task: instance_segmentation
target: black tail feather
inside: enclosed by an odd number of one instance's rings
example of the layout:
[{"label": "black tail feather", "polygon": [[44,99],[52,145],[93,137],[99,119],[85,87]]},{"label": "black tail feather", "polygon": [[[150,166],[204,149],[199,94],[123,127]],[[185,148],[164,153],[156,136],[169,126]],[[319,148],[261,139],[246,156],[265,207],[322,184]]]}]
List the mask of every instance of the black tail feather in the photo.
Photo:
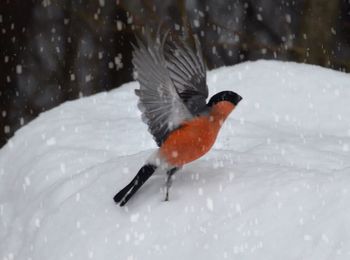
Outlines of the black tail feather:
[{"label": "black tail feather", "polygon": [[127,185],[114,196],[114,198],[113,198],[116,203],[119,203],[125,196],[133,186],[135,182],[135,178]]},{"label": "black tail feather", "polygon": [[121,202],[119,206],[124,206],[128,201],[137,191],[152,175],[157,167],[153,165],[149,164],[147,164],[142,167],[132,181],[114,196],[114,201],[117,203]]}]

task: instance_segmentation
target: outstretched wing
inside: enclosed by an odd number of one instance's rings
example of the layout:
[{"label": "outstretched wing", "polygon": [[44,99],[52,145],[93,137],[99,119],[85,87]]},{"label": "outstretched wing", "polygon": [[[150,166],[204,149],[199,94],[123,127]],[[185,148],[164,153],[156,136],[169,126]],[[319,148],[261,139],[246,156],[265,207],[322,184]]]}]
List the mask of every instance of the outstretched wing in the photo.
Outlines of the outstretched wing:
[{"label": "outstretched wing", "polygon": [[183,121],[192,118],[192,115],[179,96],[172,80],[170,77],[163,51],[165,38],[164,38],[162,42],[156,40],[148,39],[147,46],[138,39],[138,47],[134,46],[133,59],[133,63],[138,75],[138,80],[140,84],[140,89],[135,90],[136,95],[139,96],[139,109],[141,110],[143,121],[148,124],[149,130],[154,137],[154,138],[159,147],[171,131],[179,127]]},{"label": "outstretched wing", "polygon": [[165,45],[165,56],[167,63],[167,67],[169,71],[169,74],[179,95],[184,102],[186,106],[193,115],[200,113],[206,106],[206,100],[208,96],[208,88],[206,82],[206,71],[202,56],[198,39],[194,36],[195,44],[195,51],[188,46],[183,40],[168,42]]}]

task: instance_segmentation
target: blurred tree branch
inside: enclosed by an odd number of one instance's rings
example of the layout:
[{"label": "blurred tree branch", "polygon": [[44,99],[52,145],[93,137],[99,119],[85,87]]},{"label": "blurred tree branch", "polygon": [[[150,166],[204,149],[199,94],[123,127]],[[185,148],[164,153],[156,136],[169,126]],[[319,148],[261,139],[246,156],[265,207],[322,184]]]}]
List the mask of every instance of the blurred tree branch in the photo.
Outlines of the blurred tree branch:
[{"label": "blurred tree branch", "polygon": [[303,55],[299,56],[300,61],[329,67],[331,64],[333,37],[336,33],[336,19],[339,15],[339,0],[334,0],[330,1],[326,0],[305,0],[301,26],[301,29],[299,33],[299,44],[304,51]]}]

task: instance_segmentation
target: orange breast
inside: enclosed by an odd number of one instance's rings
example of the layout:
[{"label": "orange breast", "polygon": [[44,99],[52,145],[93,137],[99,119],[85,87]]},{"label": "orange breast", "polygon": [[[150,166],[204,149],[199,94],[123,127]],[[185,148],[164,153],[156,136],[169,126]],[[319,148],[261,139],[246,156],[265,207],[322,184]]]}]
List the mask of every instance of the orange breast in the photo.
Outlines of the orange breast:
[{"label": "orange breast", "polygon": [[178,129],[171,133],[160,148],[160,153],[167,161],[169,163],[175,166],[181,166],[199,158],[209,151],[213,145],[223,122],[234,107],[231,103],[224,101],[224,104],[216,105],[208,116],[202,116],[186,122]]}]

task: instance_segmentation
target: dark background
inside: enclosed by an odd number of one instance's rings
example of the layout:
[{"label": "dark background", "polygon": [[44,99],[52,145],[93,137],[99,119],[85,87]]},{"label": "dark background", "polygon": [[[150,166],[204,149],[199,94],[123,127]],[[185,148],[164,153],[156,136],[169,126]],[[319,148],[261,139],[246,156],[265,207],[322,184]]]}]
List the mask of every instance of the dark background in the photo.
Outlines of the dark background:
[{"label": "dark background", "polygon": [[45,0],[41,1],[25,0],[1,0],[0,5],[0,148],[12,136],[17,129],[34,118],[40,113],[65,101],[118,87],[125,82],[133,80],[131,61],[131,42],[135,42],[134,33],[140,33],[145,28],[156,28],[162,23],[189,36],[197,34],[201,42],[207,67],[210,69],[225,65],[232,65],[246,60],[273,59],[310,63],[348,72],[350,71],[350,0],[284,0],[280,1],[270,0],[183,0],[179,1],[159,0],[148,1],[144,0],[115,1],[103,0]]}]

